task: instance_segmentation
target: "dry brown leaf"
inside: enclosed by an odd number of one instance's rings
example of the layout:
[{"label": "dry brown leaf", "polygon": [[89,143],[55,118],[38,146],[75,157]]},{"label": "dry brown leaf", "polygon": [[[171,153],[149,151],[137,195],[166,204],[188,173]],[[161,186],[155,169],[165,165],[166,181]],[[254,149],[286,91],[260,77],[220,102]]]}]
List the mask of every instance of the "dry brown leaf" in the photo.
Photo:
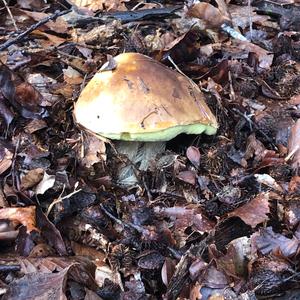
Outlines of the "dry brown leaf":
[{"label": "dry brown leaf", "polygon": [[21,178],[21,189],[23,190],[27,190],[27,189],[32,187],[39,183],[43,178],[44,174],[44,170],[41,168],[36,168],[38,169],[29,170],[28,173]]},{"label": "dry brown leaf", "polygon": [[268,220],[268,218],[267,214],[270,213],[269,202],[269,194],[267,193],[259,193],[255,198],[251,200],[247,203],[228,214],[231,218],[233,216],[241,218],[244,222],[254,228],[255,227],[259,224]]},{"label": "dry brown leaf", "polygon": [[97,250],[86,245],[84,245],[71,241],[71,246],[72,250],[76,256],[84,256],[88,257],[93,260],[100,262],[104,262],[106,258],[106,256],[104,252],[100,250]]},{"label": "dry brown leaf", "polygon": [[13,155],[14,154],[7,149],[8,148],[1,147],[0,150],[0,174],[2,174],[9,169],[12,164]]},{"label": "dry brown leaf", "polygon": [[36,227],[36,210],[35,206],[30,206],[28,207],[11,207],[1,208],[0,211],[0,219],[8,219],[8,220],[16,222],[23,225],[27,227],[27,232],[29,233],[34,230],[39,231]]},{"label": "dry brown leaf", "polygon": [[289,193],[295,193],[300,194],[300,176],[293,176],[290,181],[289,184]]},{"label": "dry brown leaf", "polygon": [[79,72],[72,68],[73,67],[68,66],[68,68],[63,70],[64,76],[64,81],[68,83],[69,84],[73,85],[80,84],[83,82],[83,78]]},{"label": "dry brown leaf", "polygon": [[169,286],[168,285],[174,273],[176,264],[175,263],[171,258],[167,257],[166,256],[165,261],[161,270],[161,274],[162,282],[163,282],[165,286]]},{"label": "dry brown leaf", "polygon": [[[48,21],[44,26],[53,31],[59,33],[67,33],[68,31],[68,25],[66,21],[65,21],[60,17],[53,21]],[[35,21],[37,22],[49,16],[48,14],[41,12],[33,12],[26,10],[19,10],[21,14],[26,15],[30,17]]]},{"label": "dry brown leaf", "polygon": [[197,3],[188,8],[187,15],[191,17],[198,18],[204,21],[205,21],[207,29],[208,28],[216,28],[218,29],[222,24],[231,22],[230,18],[227,12],[226,4],[223,1],[218,0],[219,4],[224,4],[218,7],[220,8],[218,8],[208,3],[203,2]]},{"label": "dry brown leaf", "polygon": [[271,66],[273,61],[274,55],[268,51],[252,43],[246,41],[236,40],[238,39],[232,41],[234,45],[235,43],[239,52],[245,51],[249,53],[253,52],[253,53],[257,55],[258,63],[258,65],[261,69],[266,70],[270,69]]},{"label": "dry brown leaf", "polygon": [[298,94],[293,96],[292,96],[290,100],[289,101],[290,104],[295,105],[299,105],[300,103],[300,94]]},{"label": "dry brown leaf", "polygon": [[154,211],[160,215],[168,217],[176,220],[175,224],[176,230],[185,230],[188,226],[192,226],[194,230],[202,233],[204,232],[208,232],[213,229],[215,223],[211,221],[207,218],[203,214],[198,212],[197,209],[175,206],[167,208],[158,207],[154,207]]},{"label": "dry brown leaf", "polygon": [[47,123],[42,119],[33,119],[26,125],[24,129],[25,131],[26,132],[31,134],[39,130],[43,129],[47,127]]},{"label": "dry brown leaf", "polygon": [[84,137],[84,149],[83,153],[81,153],[82,157],[81,160],[81,164],[86,167],[89,168],[94,164],[106,160],[106,153],[105,155],[106,148],[105,143],[94,135],[87,133]]},{"label": "dry brown leaf", "polygon": [[253,133],[248,137],[247,142],[246,149],[244,157],[247,160],[251,158],[254,158],[256,162],[258,162],[262,160],[264,156],[264,153],[266,149],[262,143],[256,138],[255,133]]},{"label": "dry brown leaf", "polygon": [[67,39],[51,34],[38,30],[36,30],[31,33],[35,35],[35,36],[46,37],[47,39],[47,41],[43,40],[40,41],[42,46],[46,48],[52,46],[57,46],[67,41]]}]

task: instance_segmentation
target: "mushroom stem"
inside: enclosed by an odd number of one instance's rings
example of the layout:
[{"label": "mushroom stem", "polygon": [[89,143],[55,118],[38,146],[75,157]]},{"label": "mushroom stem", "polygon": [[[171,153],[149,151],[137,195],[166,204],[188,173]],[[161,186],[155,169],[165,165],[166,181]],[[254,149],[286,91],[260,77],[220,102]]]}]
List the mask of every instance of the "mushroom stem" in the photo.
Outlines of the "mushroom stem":
[{"label": "mushroom stem", "polygon": [[131,186],[137,184],[138,180],[134,171],[134,167],[136,167],[141,171],[146,171],[149,167],[157,155],[165,150],[166,143],[162,141],[160,142],[149,142],[127,141],[116,141],[115,146],[119,153],[126,156],[131,164],[130,163],[124,167],[121,167],[118,171],[117,179],[119,184],[123,186]]}]

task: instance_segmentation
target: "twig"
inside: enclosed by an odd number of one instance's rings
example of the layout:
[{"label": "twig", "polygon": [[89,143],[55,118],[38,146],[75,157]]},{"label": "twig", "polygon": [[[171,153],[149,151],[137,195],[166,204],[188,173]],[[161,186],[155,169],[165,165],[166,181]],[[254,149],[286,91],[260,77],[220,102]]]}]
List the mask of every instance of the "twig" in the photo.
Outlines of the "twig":
[{"label": "twig", "polygon": [[61,193],[58,198],[53,201],[49,206],[47,210],[46,215],[48,217],[52,209],[56,204],[61,202],[66,199],[69,198],[75,194],[76,194],[82,190],[83,189],[77,189],[78,183],[78,182],[75,184],[74,191],[67,195],[63,197],[62,196],[63,192],[64,194],[65,189],[65,185],[64,184],[63,189]]},{"label": "twig", "polygon": [[12,45],[19,42],[23,40],[23,38],[39,27],[43,25],[52,20],[54,20],[58,17],[66,14],[72,11],[72,9],[67,9],[69,10],[59,11],[47,17],[42,19],[38,22],[29,27],[28,29],[21,33],[16,37],[7,41],[1,45],[0,46],[0,51],[3,51]]},{"label": "twig", "polygon": [[3,2],[6,9],[9,15],[16,30],[16,31],[20,31],[19,30],[17,26],[14,18],[9,7],[8,6],[6,0],[2,0],[2,2]]}]

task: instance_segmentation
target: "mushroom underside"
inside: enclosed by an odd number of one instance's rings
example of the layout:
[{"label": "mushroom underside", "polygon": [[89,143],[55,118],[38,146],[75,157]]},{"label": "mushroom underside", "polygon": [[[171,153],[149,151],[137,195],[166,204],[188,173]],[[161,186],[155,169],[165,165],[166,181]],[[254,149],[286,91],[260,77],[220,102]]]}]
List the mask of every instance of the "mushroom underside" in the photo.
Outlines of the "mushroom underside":
[{"label": "mushroom underside", "polygon": [[126,141],[134,141],[149,142],[149,141],[153,142],[166,141],[170,140],[182,133],[191,134],[199,134],[204,133],[210,135],[216,134],[217,128],[207,124],[190,124],[188,125],[179,125],[160,130],[149,132],[137,132],[139,133],[131,132],[109,133],[105,132],[100,134],[110,139]]}]

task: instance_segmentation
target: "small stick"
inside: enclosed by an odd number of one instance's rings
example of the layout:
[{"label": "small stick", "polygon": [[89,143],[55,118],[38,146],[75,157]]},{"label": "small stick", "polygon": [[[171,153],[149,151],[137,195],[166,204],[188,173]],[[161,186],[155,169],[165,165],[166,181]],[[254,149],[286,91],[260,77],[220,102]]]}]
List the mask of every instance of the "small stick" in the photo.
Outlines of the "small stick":
[{"label": "small stick", "polygon": [[16,31],[20,31],[19,30],[16,23],[14,18],[9,7],[8,6],[6,0],[2,0],[2,2],[3,2],[6,9],[8,13],[9,14],[13,24],[16,30]]},{"label": "small stick", "polygon": [[29,27],[28,29],[21,33],[16,37],[12,39],[7,41],[1,45],[0,46],[0,51],[3,51],[12,45],[19,42],[23,40],[23,38],[39,27],[45,24],[51,20],[55,20],[58,17],[66,14],[72,11],[72,9],[67,9],[69,10],[59,11],[47,17],[42,19],[38,22]]}]

